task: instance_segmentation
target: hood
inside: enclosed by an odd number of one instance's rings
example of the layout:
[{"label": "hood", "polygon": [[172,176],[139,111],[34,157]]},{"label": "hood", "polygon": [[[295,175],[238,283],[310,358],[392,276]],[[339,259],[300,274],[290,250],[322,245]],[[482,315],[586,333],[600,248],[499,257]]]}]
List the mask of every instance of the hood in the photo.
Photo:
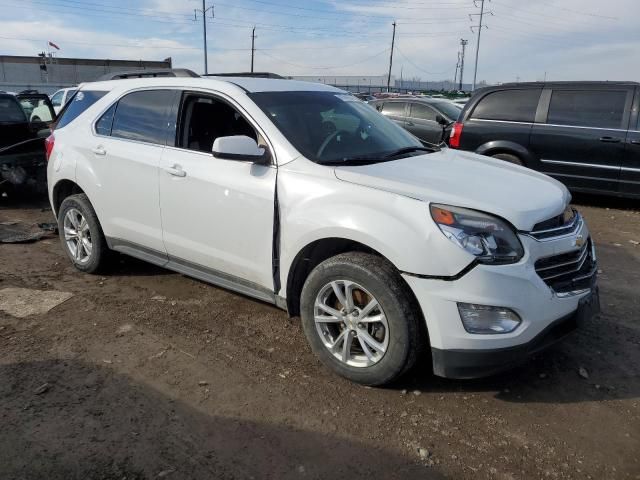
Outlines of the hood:
[{"label": "hood", "polygon": [[541,173],[500,160],[447,148],[439,152],[370,165],[335,167],[335,176],[343,181],[391,192],[425,201],[469,208],[500,216],[513,224],[518,230],[530,231],[536,223],[546,220],[562,212],[571,199],[568,190],[559,182]]}]

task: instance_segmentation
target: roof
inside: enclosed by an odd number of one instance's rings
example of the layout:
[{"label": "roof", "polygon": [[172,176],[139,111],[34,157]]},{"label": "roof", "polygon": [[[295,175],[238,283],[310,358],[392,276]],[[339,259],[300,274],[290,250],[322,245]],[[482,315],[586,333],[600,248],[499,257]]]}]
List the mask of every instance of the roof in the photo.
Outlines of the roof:
[{"label": "roof", "polygon": [[81,87],[99,90],[111,90],[118,87],[122,89],[152,87],[211,88],[233,85],[248,93],[286,91],[316,91],[343,92],[343,90],[330,86],[313,82],[279,79],[242,77],[212,77],[167,77],[133,78],[85,83]]},{"label": "roof", "polygon": [[501,88],[506,87],[510,88],[517,87],[538,87],[569,86],[636,86],[640,85],[640,82],[630,81],[551,81],[547,82],[520,82],[516,83],[514,82],[484,87],[482,88]]}]

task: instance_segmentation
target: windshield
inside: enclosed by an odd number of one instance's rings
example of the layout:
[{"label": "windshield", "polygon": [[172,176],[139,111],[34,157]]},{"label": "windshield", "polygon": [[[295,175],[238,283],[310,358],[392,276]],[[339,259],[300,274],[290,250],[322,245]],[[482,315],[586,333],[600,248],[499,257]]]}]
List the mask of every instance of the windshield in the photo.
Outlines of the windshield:
[{"label": "windshield", "polygon": [[462,110],[462,107],[446,101],[442,101],[440,102],[434,102],[432,105],[442,112],[447,117],[452,120],[457,120],[459,115]]},{"label": "windshield", "polygon": [[297,150],[310,160],[319,163],[333,163],[358,159],[366,159],[370,161],[383,161],[388,155],[403,149],[408,149],[407,155],[412,147],[422,148],[420,141],[412,135],[365,104],[351,95],[337,92],[301,91],[303,92],[262,92],[249,94],[253,101],[259,106]]},{"label": "windshield", "polygon": [[26,114],[18,102],[14,97],[2,95],[4,96],[0,96],[0,123],[12,123],[27,122]]}]

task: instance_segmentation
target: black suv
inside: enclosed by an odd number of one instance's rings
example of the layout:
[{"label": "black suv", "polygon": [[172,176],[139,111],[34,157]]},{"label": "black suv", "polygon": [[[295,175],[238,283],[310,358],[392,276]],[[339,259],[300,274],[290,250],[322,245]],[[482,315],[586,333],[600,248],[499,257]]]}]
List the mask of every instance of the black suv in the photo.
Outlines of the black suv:
[{"label": "black suv", "polygon": [[525,166],[552,176],[567,185],[571,190],[640,197],[640,84],[636,82],[553,82],[507,84],[478,90],[464,108],[451,133],[450,146],[494,157]]}]

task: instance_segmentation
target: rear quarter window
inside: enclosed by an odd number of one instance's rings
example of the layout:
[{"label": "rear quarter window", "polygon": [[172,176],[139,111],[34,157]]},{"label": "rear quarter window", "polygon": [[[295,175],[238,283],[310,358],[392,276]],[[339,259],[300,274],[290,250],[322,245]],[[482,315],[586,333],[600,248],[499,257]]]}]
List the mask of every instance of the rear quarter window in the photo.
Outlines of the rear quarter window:
[{"label": "rear quarter window", "polygon": [[81,90],[76,93],[66,104],[63,110],[61,111],[60,116],[55,128],[57,129],[62,128],[70,123],[96,102],[104,96],[108,92],[104,91]]},{"label": "rear quarter window", "polygon": [[471,116],[472,119],[500,120],[504,121],[527,122],[534,122],[538,104],[542,89],[523,89],[521,90],[505,90],[493,92],[488,94],[481,99],[474,109]]},{"label": "rear quarter window", "polygon": [[626,102],[627,92],[623,90],[582,91],[572,90],[553,90],[548,113],[547,123],[551,124],[577,126],[607,128],[621,128]]}]

